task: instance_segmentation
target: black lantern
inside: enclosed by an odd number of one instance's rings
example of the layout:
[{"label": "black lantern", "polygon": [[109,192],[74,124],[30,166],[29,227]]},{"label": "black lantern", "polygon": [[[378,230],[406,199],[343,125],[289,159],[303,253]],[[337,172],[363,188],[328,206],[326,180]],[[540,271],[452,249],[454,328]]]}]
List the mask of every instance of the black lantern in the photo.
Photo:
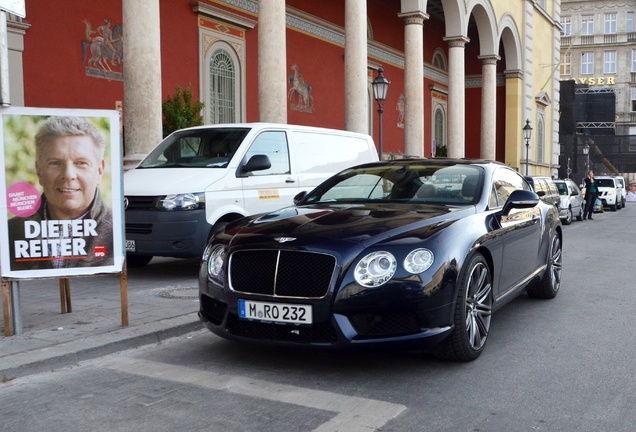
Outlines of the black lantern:
[{"label": "black lantern", "polygon": [[590,147],[588,143],[585,143],[582,148],[583,155],[586,157],[585,164],[585,171],[587,175],[587,173],[589,169],[589,155]]},{"label": "black lantern", "polygon": [[382,120],[383,108],[382,104],[386,99],[390,82],[387,80],[383,74],[383,70],[380,66],[378,69],[378,74],[372,83],[373,90],[375,99],[378,105],[379,123],[379,158],[382,159]]},{"label": "black lantern", "polygon": [[523,128],[523,136],[525,141],[526,149],[526,170],[525,175],[528,176],[529,154],[529,152],[530,140],[532,136],[532,132],[533,128],[530,126],[530,122],[527,118],[526,123],[526,124]]}]

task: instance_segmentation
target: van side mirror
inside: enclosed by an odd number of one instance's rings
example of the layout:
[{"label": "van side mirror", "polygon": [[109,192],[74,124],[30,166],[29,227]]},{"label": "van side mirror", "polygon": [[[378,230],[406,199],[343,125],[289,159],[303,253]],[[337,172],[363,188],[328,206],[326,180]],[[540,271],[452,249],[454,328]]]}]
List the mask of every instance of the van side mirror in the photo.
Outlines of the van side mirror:
[{"label": "van side mirror", "polygon": [[256,154],[251,157],[247,162],[239,168],[239,176],[247,176],[249,172],[266,170],[271,168],[271,162],[268,156],[263,154]]}]

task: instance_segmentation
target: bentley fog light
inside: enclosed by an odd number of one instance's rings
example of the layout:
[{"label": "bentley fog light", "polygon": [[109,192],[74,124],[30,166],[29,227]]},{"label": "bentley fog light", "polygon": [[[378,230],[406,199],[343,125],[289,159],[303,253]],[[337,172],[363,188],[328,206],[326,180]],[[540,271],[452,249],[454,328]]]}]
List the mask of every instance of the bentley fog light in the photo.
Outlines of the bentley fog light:
[{"label": "bentley fog light", "polygon": [[433,263],[434,259],[433,253],[430,250],[422,248],[411,251],[407,256],[404,261],[404,268],[409,272],[413,274],[421,273],[428,269]]},{"label": "bentley fog light", "polygon": [[355,278],[358,283],[366,287],[377,287],[387,282],[395,273],[397,266],[397,262],[395,258],[391,253],[384,251],[378,251],[367,255],[356,265],[354,273]]}]

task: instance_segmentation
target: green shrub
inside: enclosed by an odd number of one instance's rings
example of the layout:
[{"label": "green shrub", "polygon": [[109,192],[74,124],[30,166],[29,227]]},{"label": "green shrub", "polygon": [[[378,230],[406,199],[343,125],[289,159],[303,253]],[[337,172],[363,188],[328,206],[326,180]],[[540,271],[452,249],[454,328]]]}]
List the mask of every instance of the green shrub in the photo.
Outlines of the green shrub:
[{"label": "green shrub", "polygon": [[168,98],[162,102],[162,129],[164,138],[171,133],[179,129],[194,126],[198,126],[203,124],[203,119],[201,115],[201,111],[204,106],[202,102],[193,99],[192,85],[188,84],[187,88],[183,89],[179,86],[176,86],[174,96]]},{"label": "green shrub", "polygon": [[437,144],[436,147],[436,157],[447,157],[447,147],[444,145]]}]

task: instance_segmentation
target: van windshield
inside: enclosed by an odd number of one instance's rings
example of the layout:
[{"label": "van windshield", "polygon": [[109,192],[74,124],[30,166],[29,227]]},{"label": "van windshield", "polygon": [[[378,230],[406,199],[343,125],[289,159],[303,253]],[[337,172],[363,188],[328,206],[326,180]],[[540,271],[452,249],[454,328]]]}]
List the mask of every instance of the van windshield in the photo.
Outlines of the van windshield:
[{"label": "van windshield", "polygon": [[250,130],[249,128],[202,128],[175,132],[169,136],[150,152],[148,156],[141,162],[138,168],[173,168],[178,167],[223,168],[227,166],[243,140]]}]

